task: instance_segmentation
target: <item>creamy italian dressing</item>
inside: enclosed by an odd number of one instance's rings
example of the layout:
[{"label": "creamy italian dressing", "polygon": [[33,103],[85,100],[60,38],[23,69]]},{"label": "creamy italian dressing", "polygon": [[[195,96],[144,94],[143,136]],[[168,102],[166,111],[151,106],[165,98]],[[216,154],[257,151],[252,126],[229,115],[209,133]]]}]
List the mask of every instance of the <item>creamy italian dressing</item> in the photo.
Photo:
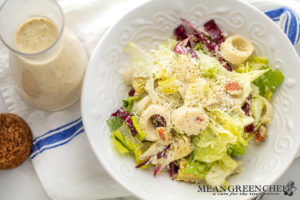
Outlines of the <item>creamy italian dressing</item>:
[{"label": "creamy italian dressing", "polygon": [[14,53],[10,54],[10,62],[12,73],[16,80],[17,90],[21,97],[29,103],[37,107],[49,110],[55,110],[63,108],[73,103],[80,97],[82,80],[84,75],[88,60],[86,53],[78,39],[69,29],[65,28],[61,38],[59,38],[59,33],[55,24],[49,19],[40,17],[36,17],[24,22],[19,28],[16,34],[16,46],[18,50],[24,53],[38,53],[52,47],[45,52],[32,56],[21,56]]},{"label": "creamy italian dressing", "polygon": [[19,28],[16,34],[16,46],[19,51],[26,53],[36,53],[44,50],[48,48],[57,40],[59,33],[58,29],[52,21],[46,18],[40,17],[35,17],[24,22]]}]

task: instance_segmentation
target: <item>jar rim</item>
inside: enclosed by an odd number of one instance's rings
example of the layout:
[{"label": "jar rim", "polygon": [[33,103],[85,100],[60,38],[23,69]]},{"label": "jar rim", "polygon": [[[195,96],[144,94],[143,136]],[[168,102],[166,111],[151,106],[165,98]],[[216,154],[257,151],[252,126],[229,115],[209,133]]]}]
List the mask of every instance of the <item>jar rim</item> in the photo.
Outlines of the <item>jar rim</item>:
[{"label": "jar rim", "polygon": [[[45,49],[44,50],[32,53],[28,53],[22,52],[10,46],[3,38],[1,34],[0,35],[0,39],[2,42],[9,50],[22,56],[26,56],[31,57],[41,55],[47,52],[55,47],[59,42],[61,38],[64,31],[64,24],[65,22],[64,15],[63,11],[61,7],[56,0],[50,0],[53,1],[55,5],[56,5],[61,16],[61,20],[62,20],[61,26],[59,30],[60,30],[59,34],[56,40],[50,46]],[[0,12],[8,1],[9,0],[4,0],[4,1],[0,7]]]}]

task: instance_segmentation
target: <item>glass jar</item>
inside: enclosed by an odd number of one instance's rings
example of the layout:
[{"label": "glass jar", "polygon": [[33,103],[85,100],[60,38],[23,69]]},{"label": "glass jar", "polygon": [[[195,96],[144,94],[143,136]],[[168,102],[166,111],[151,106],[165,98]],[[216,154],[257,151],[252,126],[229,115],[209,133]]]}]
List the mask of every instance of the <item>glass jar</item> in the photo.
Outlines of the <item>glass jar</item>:
[{"label": "glass jar", "polygon": [[[64,18],[62,10],[55,0],[6,0],[2,5],[0,9],[0,33],[2,41],[9,50],[9,63],[12,76],[15,82],[16,90],[23,100],[32,105],[39,108],[52,111],[62,109],[74,103],[80,96],[82,83],[88,61],[87,55],[82,45],[78,39],[68,28],[64,26]],[[52,32],[49,32],[52,23],[56,28],[57,36],[53,36]],[[51,38],[54,40],[47,46],[41,46]],[[20,48],[20,44],[27,45],[28,42],[28,48]],[[22,40],[17,40],[17,38],[22,38]],[[37,38],[35,33],[39,34]],[[41,33],[45,30],[45,34]],[[49,24],[42,24],[47,22]]]}]

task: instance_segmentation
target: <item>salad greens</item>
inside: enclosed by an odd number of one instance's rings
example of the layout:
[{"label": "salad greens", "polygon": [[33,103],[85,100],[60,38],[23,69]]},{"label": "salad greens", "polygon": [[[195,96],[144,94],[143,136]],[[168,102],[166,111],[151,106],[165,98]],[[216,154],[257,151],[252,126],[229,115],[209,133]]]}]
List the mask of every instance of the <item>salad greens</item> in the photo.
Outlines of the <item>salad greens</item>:
[{"label": "salad greens", "polygon": [[[220,186],[228,184],[227,180],[232,174],[240,172],[241,164],[238,158],[246,153],[250,141],[254,135],[259,143],[267,137],[267,125],[272,119],[274,110],[270,101],[273,94],[283,81],[284,77],[280,71],[271,68],[267,58],[252,56],[253,50],[252,44],[240,35],[234,35],[236,42],[229,43],[233,37],[225,37],[213,19],[204,24],[204,30],[181,18],[182,23],[174,31],[175,39],[169,39],[155,50],[148,52],[132,42],[125,47],[125,51],[133,58],[131,67],[132,75],[131,88],[128,98],[123,100],[123,106],[113,113],[107,121],[115,147],[122,154],[129,154],[134,156],[136,163],[136,168],[144,168],[154,165],[154,177],[168,169],[171,178],[176,180],[197,183],[203,181],[212,186]],[[238,49],[240,45],[252,54],[246,55]],[[231,52],[232,47],[237,50]]]}]

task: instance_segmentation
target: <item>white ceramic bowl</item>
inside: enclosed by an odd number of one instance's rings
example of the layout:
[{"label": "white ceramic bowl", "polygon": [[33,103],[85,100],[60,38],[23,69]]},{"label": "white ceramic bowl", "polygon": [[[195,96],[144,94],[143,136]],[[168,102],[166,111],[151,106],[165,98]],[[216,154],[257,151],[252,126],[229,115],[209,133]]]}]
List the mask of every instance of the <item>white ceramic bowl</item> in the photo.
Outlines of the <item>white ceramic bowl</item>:
[{"label": "white ceramic bowl", "polygon": [[[298,80],[300,76],[300,62],[296,52],[291,44],[282,32],[270,19],[257,9],[240,1],[233,0],[153,0],[131,11],[114,25],[109,30],[98,44],[90,60],[84,83],[82,97],[82,116],[85,129],[91,145],[97,157],[111,176],[122,185],[140,198],[147,199],[179,200],[186,199],[221,199],[220,196],[214,196],[210,193],[198,193],[198,185],[173,181],[165,174],[154,178],[152,170],[144,170],[136,169],[134,160],[129,156],[121,156],[114,148],[106,122],[112,112],[122,105],[122,99],[126,97],[128,91],[122,82],[120,72],[123,66],[129,63],[129,58],[123,51],[124,46],[132,40],[146,50],[154,49],[162,42],[171,36],[173,30],[180,22],[179,18],[183,17],[190,20],[195,24],[200,25],[213,18],[225,33],[232,34],[241,34],[250,40],[254,46],[257,54],[269,58],[271,67],[280,69],[285,74],[285,80],[273,98],[273,104],[275,108],[275,115],[270,125],[268,139],[263,143],[258,145],[252,144],[248,149],[246,154],[241,158],[244,163],[243,172],[230,178],[230,184],[249,185],[247,184],[266,185],[274,183],[284,172],[293,160],[297,151],[299,138],[297,134],[300,127],[299,109],[300,95],[300,85]],[[248,199],[252,196],[230,196],[221,198],[239,199]]]}]

